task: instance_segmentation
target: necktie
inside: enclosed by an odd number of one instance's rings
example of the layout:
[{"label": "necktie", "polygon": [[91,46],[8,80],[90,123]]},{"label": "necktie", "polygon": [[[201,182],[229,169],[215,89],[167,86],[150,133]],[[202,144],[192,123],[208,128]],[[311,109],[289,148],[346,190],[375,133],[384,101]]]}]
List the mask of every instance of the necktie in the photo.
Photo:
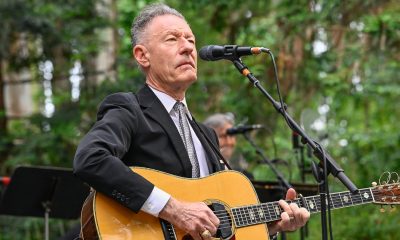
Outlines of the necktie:
[{"label": "necktie", "polygon": [[179,125],[178,130],[183,141],[186,149],[188,153],[189,157],[192,167],[192,178],[196,178],[200,177],[200,172],[199,165],[197,157],[192,138],[186,113],[185,112],[185,107],[183,103],[178,101],[179,102],[176,102],[173,108],[178,114],[179,121]]}]

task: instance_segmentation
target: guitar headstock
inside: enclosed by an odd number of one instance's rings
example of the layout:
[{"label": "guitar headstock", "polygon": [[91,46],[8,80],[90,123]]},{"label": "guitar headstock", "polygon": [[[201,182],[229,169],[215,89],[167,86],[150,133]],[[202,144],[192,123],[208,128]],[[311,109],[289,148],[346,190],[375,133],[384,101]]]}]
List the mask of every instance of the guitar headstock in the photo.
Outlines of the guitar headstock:
[{"label": "guitar headstock", "polygon": [[393,205],[400,204],[400,181],[399,176],[397,173],[393,172],[384,172],[381,176],[379,180],[379,184],[375,182],[372,183],[373,186],[372,191],[374,198],[374,202],[372,203],[383,205]]}]

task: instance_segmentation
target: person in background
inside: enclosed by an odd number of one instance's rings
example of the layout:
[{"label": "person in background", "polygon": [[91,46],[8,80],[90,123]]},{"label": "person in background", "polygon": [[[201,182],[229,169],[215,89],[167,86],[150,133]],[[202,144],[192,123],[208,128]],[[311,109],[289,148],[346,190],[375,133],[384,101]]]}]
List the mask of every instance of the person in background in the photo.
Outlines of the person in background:
[{"label": "person in background", "polygon": [[[152,4],[145,7],[135,19],[131,28],[133,55],[145,77],[145,85],[135,93],[129,92],[112,94],[104,99],[99,108],[96,122],[79,144],[74,161],[74,174],[97,191],[102,193],[134,212],[142,211],[165,220],[192,236],[196,240],[209,240],[216,234],[220,221],[204,202],[185,202],[158,188],[142,176],[132,171],[128,166],[137,166],[149,168],[188,178],[199,178],[224,169],[216,153],[211,149],[210,144],[218,145],[218,140],[213,130],[194,121],[185,98],[187,89],[197,80],[197,62],[196,39],[190,27],[181,13],[163,4]],[[281,216],[281,220],[269,226],[269,233],[273,235],[280,231],[292,231],[304,225],[309,219],[309,212],[304,208],[281,201],[280,204],[284,211]],[[287,194],[287,199],[293,199],[297,193],[291,188]]]},{"label": "person in background", "polygon": [[236,136],[227,134],[227,130],[233,127],[235,123],[234,120],[234,115],[231,113],[216,113],[211,115],[205,119],[203,123],[207,126],[213,129],[216,133],[219,141],[219,145],[221,153],[228,162],[231,159],[236,147]]},{"label": "person in background", "polygon": [[248,166],[247,162],[241,154],[239,154],[235,151],[237,143],[236,139],[236,135],[227,133],[227,130],[235,126],[235,118],[233,114],[229,112],[227,113],[216,113],[209,116],[205,119],[203,123],[207,126],[211,128],[216,132],[219,142],[220,151],[223,156],[229,163],[233,170],[236,170],[243,173],[247,177],[250,179],[254,178],[253,174],[247,171]]}]

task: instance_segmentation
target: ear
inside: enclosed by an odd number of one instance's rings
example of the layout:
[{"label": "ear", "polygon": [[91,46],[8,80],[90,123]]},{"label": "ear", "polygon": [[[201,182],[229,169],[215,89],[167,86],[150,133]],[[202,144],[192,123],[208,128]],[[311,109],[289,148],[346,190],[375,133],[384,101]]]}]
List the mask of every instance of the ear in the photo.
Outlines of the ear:
[{"label": "ear", "polygon": [[146,47],[142,45],[138,44],[133,49],[133,55],[137,62],[144,68],[150,66],[149,57],[149,53]]}]

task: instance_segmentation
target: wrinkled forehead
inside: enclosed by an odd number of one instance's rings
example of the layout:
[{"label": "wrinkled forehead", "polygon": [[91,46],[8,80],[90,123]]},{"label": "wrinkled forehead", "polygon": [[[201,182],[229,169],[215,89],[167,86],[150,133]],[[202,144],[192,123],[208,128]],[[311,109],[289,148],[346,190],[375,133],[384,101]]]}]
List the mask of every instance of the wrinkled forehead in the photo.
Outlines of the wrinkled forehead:
[{"label": "wrinkled forehead", "polygon": [[187,22],[183,19],[174,15],[161,15],[163,16],[158,16],[153,19],[152,20],[149,24],[146,30],[147,36],[151,38],[154,37],[165,36],[170,34],[176,36],[193,37],[194,39],[194,35],[190,27]]}]

